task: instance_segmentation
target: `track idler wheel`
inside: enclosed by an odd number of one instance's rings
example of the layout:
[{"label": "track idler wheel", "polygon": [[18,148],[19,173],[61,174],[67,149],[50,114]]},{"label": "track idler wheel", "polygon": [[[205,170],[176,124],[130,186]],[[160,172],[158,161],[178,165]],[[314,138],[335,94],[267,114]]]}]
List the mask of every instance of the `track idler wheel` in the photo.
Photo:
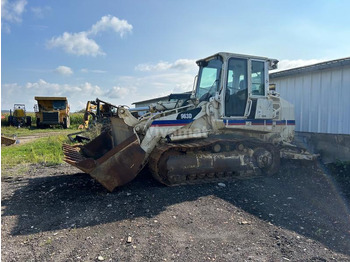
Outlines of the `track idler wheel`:
[{"label": "track idler wheel", "polygon": [[254,152],[254,156],[258,166],[262,171],[264,173],[267,175],[272,175],[278,172],[280,164],[280,154],[278,149],[271,146],[271,147],[264,148],[260,147],[255,149]]}]

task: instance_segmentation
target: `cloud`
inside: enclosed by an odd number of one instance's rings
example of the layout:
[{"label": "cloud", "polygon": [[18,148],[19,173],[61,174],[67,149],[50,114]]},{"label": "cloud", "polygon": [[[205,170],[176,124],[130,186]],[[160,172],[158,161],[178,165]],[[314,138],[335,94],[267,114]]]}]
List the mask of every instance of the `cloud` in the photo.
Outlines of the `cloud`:
[{"label": "cloud", "polygon": [[59,84],[55,84],[49,83],[42,79],[40,79],[36,82],[27,82],[25,86],[26,89],[35,89],[39,90],[44,93],[47,94],[50,92],[57,94],[56,92],[60,90],[60,86]]},{"label": "cloud", "polygon": [[148,72],[150,73],[148,75],[140,77],[124,77],[119,79],[119,83],[125,86],[134,85],[137,89],[137,93],[136,91],[132,102],[134,102],[158,97],[168,95],[171,93],[179,93],[191,91],[193,87],[194,78],[198,68],[194,60],[188,59],[179,59],[171,63],[162,61],[155,64],[150,63],[140,64],[135,67],[135,71]]},{"label": "cloud", "polygon": [[138,71],[146,72],[149,71],[161,71],[170,69],[171,65],[170,63],[166,62],[160,62],[156,64],[140,64],[135,67],[135,70]]},{"label": "cloud", "polygon": [[[172,63],[168,63],[164,62],[152,65],[151,63],[147,65],[156,70],[148,70],[152,71],[142,76],[121,76],[114,80],[116,84],[108,88],[93,84],[89,82],[82,82],[79,84],[61,84],[49,82],[43,79],[33,82],[28,82],[22,86],[16,83],[3,85],[2,94],[2,101],[5,107],[16,101],[21,97],[25,97],[29,103],[34,103],[33,96],[65,96],[69,99],[72,111],[83,109],[87,101],[93,100],[97,97],[116,105],[126,105],[130,106],[134,102],[167,95],[171,93],[180,93],[192,90],[194,80],[195,72],[191,72],[197,69],[194,60],[186,59],[179,59]],[[69,74],[72,69],[66,66],[58,66],[55,71]],[[83,73],[105,73],[105,71],[100,70],[84,68],[80,70]],[[21,96],[17,96],[18,92]]]},{"label": "cloud", "polygon": [[[86,102],[95,99],[96,97],[114,104],[126,104],[130,105],[134,98],[133,97],[137,89],[131,86],[130,87],[114,86],[110,88],[103,88],[88,82],[84,82],[80,84],[61,84],[49,82],[43,79],[39,79],[38,81],[32,82],[28,82],[23,85],[16,83],[8,83],[2,85],[2,108],[11,108],[14,103],[23,103],[28,104],[28,108],[31,108],[30,104],[35,103],[34,96],[64,96],[68,98],[72,111],[80,110],[80,109],[85,108]],[[118,99],[124,99],[119,101]]]},{"label": "cloud", "polygon": [[164,62],[162,61],[156,64],[147,63],[145,64],[140,64],[135,67],[135,70],[138,71],[146,72],[151,71],[158,71],[173,70],[186,71],[184,72],[194,71],[197,67],[195,60],[185,59],[179,59],[174,62],[175,63]]},{"label": "cloud", "polygon": [[33,30],[38,31],[42,31],[48,29],[49,27],[45,25],[29,25],[27,26]]},{"label": "cloud", "polygon": [[100,32],[106,31],[110,29],[117,33],[119,33],[122,38],[126,33],[127,33],[132,31],[133,27],[131,24],[130,24],[125,20],[121,20],[114,16],[108,15],[107,16],[103,16],[100,21],[93,25],[88,33],[92,35],[96,35]]},{"label": "cloud", "polygon": [[51,12],[51,7],[47,6],[43,7],[31,7],[30,11],[34,14],[35,17],[39,19],[43,19],[50,10]]},{"label": "cloud", "polygon": [[87,82],[84,83],[84,84],[80,86],[81,88],[81,92],[84,92],[84,94],[89,94],[93,96],[103,96],[104,94],[104,93],[101,88],[97,85],[92,85],[91,83]]},{"label": "cloud", "polygon": [[21,89],[21,86],[19,84],[15,83],[11,83],[9,84],[2,84],[1,89],[2,89],[2,93],[1,94],[3,98],[4,96],[3,92],[4,93],[5,93],[5,91],[8,96],[15,95],[17,91]]},{"label": "cloud", "polygon": [[135,102],[163,96],[168,95],[171,93],[180,93],[190,91],[193,89],[194,75],[192,74],[180,72],[175,72],[173,73],[167,73],[153,74],[141,77],[127,76],[119,77],[117,81],[118,81],[119,86],[124,87],[131,90],[127,96],[126,95],[123,104],[130,104]]},{"label": "cloud", "polygon": [[300,59],[296,60],[283,60],[279,61],[277,69],[272,71],[273,72],[275,72],[289,69],[306,66],[309,65],[320,63],[325,61],[327,60],[319,59],[311,59],[307,60]]},{"label": "cloud", "polygon": [[25,10],[25,6],[27,5],[27,1],[25,0],[20,0],[11,2],[11,3],[7,0],[2,0],[1,3],[2,15],[2,19],[4,19],[4,21],[15,23],[19,23],[22,22],[22,15]]},{"label": "cloud", "polygon": [[[155,64],[149,63],[140,64],[135,67],[135,71],[148,72],[154,72],[154,71],[158,72],[170,70],[175,70],[185,72],[195,72],[198,68],[194,60],[188,59],[179,59],[172,63],[161,61]],[[278,69],[273,71],[273,72],[309,65],[319,63],[327,60],[321,59],[315,59],[305,60],[299,59],[297,60],[281,60],[278,64]]]},{"label": "cloud", "polygon": [[125,98],[130,95],[136,92],[136,88],[135,87],[129,88],[117,86],[115,86],[113,87],[105,93],[105,96],[109,98]]},{"label": "cloud", "polygon": [[16,23],[18,24],[22,22],[22,16],[25,11],[25,6],[27,5],[27,1],[25,0],[19,0],[10,2],[7,0],[1,0],[1,19],[3,20],[2,27],[2,28],[5,32],[10,33],[10,27],[9,23]]},{"label": "cloud", "polygon": [[106,55],[101,49],[97,43],[92,39],[88,38],[86,32],[74,33],[73,34],[65,32],[62,36],[57,37],[53,37],[48,43],[48,47],[51,48],[58,47],[63,49],[67,53],[68,53],[80,56],[83,55],[89,56]]},{"label": "cloud", "polygon": [[66,66],[59,66],[55,69],[55,73],[56,72],[62,75],[67,76],[74,74],[73,73],[73,72],[71,68]]},{"label": "cloud", "polygon": [[107,71],[95,69],[90,69],[82,68],[80,71],[83,73],[95,73],[100,74],[107,73]]},{"label": "cloud", "polygon": [[92,38],[99,33],[104,31],[111,30],[117,33],[122,37],[128,32],[131,32],[133,27],[125,20],[121,20],[113,16],[108,15],[102,17],[101,20],[96,23],[92,26],[90,30],[74,33],[64,32],[61,36],[50,38],[52,39],[48,41],[47,46],[49,48],[61,48],[67,53],[76,55],[81,56],[91,56],[95,57],[101,55],[105,55],[100,46]]},{"label": "cloud", "polygon": [[78,95],[82,95],[82,94],[94,97],[95,96],[100,96],[107,92],[105,92],[97,85],[92,85],[91,83],[87,82],[79,85],[75,85],[51,83],[47,82],[40,78],[37,82],[28,82],[25,84],[25,88],[32,91],[30,92],[35,92],[39,91],[45,95],[53,96],[52,95],[60,96]]}]

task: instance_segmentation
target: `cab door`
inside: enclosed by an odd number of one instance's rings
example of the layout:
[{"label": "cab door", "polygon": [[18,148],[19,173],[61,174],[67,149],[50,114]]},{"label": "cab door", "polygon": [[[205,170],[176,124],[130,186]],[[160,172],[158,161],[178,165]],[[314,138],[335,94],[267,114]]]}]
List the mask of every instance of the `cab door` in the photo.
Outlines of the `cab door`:
[{"label": "cab door", "polygon": [[240,116],[242,117],[244,116],[247,104],[248,92],[248,68],[247,63],[248,63],[247,59],[237,58],[230,58],[228,62],[226,85],[225,102],[225,116],[228,117]]}]

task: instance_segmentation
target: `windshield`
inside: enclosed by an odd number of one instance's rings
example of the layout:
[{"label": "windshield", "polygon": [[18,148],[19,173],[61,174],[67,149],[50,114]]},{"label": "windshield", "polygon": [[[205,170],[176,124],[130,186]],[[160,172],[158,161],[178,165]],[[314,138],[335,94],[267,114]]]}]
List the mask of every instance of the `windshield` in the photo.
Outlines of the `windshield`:
[{"label": "windshield", "polygon": [[55,100],[57,101],[53,101],[53,109],[56,110],[62,110],[66,108],[66,101],[62,100]]},{"label": "windshield", "polygon": [[207,100],[217,92],[219,88],[220,84],[220,78],[222,66],[222,60],[220,57],[216,57],[218,58],[213,59],[208,62],[203,62],[200,64],[200,68],[199,75],[197,83],[196,96],[198,98],[202,101]]}]

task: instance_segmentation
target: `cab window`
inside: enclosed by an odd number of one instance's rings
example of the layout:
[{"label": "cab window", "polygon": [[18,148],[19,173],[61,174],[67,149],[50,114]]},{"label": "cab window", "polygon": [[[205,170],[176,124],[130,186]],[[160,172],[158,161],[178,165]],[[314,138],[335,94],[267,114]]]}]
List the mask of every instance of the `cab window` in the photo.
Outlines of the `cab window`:
[{"label": "cab window", "polygon": [[252,61],[251,64],[251,80],[252,86],[251,84],[252,91],[252,95],[260,95],[264,96],[265,94],[265,77],[264,62],[258,61]]}]

